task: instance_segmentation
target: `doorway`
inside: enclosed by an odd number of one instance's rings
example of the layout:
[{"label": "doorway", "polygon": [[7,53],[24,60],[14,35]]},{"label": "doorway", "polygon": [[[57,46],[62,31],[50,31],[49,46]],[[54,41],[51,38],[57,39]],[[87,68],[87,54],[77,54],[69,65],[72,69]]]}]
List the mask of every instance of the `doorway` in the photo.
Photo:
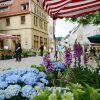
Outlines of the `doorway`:
[{"label": "doorway", "polygon": [[3,49],[4,47],[4,41],[2,40],[0,40],[0,49]]}]

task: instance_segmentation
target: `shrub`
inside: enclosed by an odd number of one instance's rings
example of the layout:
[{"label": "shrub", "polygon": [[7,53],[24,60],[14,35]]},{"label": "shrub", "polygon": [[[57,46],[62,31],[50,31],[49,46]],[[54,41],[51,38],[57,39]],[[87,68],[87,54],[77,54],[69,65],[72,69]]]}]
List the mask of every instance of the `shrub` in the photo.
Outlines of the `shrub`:
[{"label": "shrub", "polygon": [[48,80],[46,80],[47,75],[43,72],[38,70],[39,69],[33,68],[29,68],[27,69],[11,70],[4,71],[0,73],[0,100],[7,100],[5,99],[12,100],[16,100],[16,98],[20,98],[17,100],[26,100],[30,99],[31,100],[33,99],[33,95],[36,95],[37,93],[35,89],[34,88],[35,86],[39,86],[42,90],[48,83]]},{"label": "shrub", "polygon": [[24,49],[22,51],[22,57],[28,57],[28,51]]},{"label": "shrub", "polygon": [[100,83],[99,85],[100,81],[100,73],[99,75],[100,69],[98,68],[96,68],[96,69],[92,71],[87,67],[75,67],[77,68],[72,68],[71,71],[71,75],[73,79],[70,81],[74,83],[79,83],[83,85],[85,84],[83,83],[86,83],[93,87],[98,88],[100,88]]}]

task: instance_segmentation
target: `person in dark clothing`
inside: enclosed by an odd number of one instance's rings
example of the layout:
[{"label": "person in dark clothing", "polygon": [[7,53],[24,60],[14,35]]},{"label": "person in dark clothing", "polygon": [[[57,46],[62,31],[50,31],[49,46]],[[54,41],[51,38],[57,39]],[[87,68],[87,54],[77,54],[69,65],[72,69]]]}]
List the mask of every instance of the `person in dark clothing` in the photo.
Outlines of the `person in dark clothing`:
[{"label": "person in dark clothing", "polygon": [[43,43],[40,47],[40,53],[42,57],[43,55],[44,47]]},{"label": "person in dark clothing", "polygon": [[16,57],[16,61],[21,61],[21,56],[22,50],[21,45],[19,41],[18,42],[17,40],[15,49]]},{"label": "person in dark clothing", "polygon": [[96,56],[96,50],[94,46],[93,49],[93,55]]}]

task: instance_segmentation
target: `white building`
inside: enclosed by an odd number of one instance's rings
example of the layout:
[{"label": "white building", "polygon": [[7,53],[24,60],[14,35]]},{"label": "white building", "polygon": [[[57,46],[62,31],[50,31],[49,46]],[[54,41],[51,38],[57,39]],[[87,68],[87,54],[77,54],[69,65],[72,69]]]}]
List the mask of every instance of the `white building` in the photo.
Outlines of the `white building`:
[{"label": "white building", "polygon": [[[17,36],[21,42],[21,44],[23,49],[39,49],[41,45],[42,44],[43,44],[48,48],[48,16],[47,14],[39,4],[37,1],[38,0],[0,0],[0,33],[7,35]],[[3,49],[5,45],[9,46],[9,49],[13,49],[14,51],[16,42],[15,40],[7,40],[2,39],[1,41],[0,39],[0,48]]]},{"label": "white building", "polygon": [[76,39],[77,39],[77,33],[80,33],[80,28],[79,30],[80,25],[80,24],[75,27],[70,31],[70,35],[67,39],[68,43],[68,45],[73,45],[74,44]]},{"label": "white building", "polygon": [[100,25],[96,25],[98,26],[94,25],[90,24],[91,25],[86,25],[82,26],[84,25],[79,25],[75,28],[73,30],[70,35],[68,39],[68,44],[73,45],[76,39],[77,39],[77,41],[84,45],[87,44],[91,44],[88,39],[87,37],[92,36],[98,34],[100,34]]},{"label": "white building", "polygon": [[81,25],[79,29],[81,30],[80,34],[78,31],[77,40],[82,44],[90,44],[90,43],[87,37],[89,37],[95,35],[100,34],[100,25],[93,25],[92,24],[83,26]]}]

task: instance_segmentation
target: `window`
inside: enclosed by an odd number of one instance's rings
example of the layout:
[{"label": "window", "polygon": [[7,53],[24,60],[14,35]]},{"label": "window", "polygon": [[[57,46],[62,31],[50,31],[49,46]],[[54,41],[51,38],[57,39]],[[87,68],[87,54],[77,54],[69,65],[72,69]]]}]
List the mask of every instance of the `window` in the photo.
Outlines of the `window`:
[{"label": "window", "polygon": [[44,30],[48,31],[47,30],[47,23],[44,22]]},{"label": "window", "polygon": [[39,14],[39,9],[37,7],[37,14]]},{"label": "window", "polygon": [[10,7],[2,7],[4,8],[0,8],[0,12],[4,12],[9,11]]},{"label": "window", "polygon": [[41,19],[41,29],[43,29],[43,21]]},{"label": "window", "polygon": [[25,24],[25,16],[21,16],[21,24]]},{"label": "window", "polygon": [[41,18],[39,21],[39,25],[42,30],[43,28],[43,20]]},{"label": "window", "polygon": [[34,6],[34,13],[37,13],[37,9],[35,3]]},{"label": "window", "polygon": [[6,18],[6,26],[10,26],[10,18]]},{"label": "window", "polygon": [[37,24],[38,22],[38,19],[35,15],[34,18],[34,25],[37,26],[39,25]]},{"label": "window", "polygon": [[42,19],[43,17],[43,12],[41,15]]},{"label": "window", "polygon": [[38,13],[39,17],[41,14],[41,10],[39,10],[39,15]]},{"label": "window", "polygon": [[40,45],[44,44],[43,43],[43,37],[40,37]]},{"label": "window", "polygon": [[21,10],[23,11],[28,10],[29,6],[27,2],[26,4],[21,4]]}]

